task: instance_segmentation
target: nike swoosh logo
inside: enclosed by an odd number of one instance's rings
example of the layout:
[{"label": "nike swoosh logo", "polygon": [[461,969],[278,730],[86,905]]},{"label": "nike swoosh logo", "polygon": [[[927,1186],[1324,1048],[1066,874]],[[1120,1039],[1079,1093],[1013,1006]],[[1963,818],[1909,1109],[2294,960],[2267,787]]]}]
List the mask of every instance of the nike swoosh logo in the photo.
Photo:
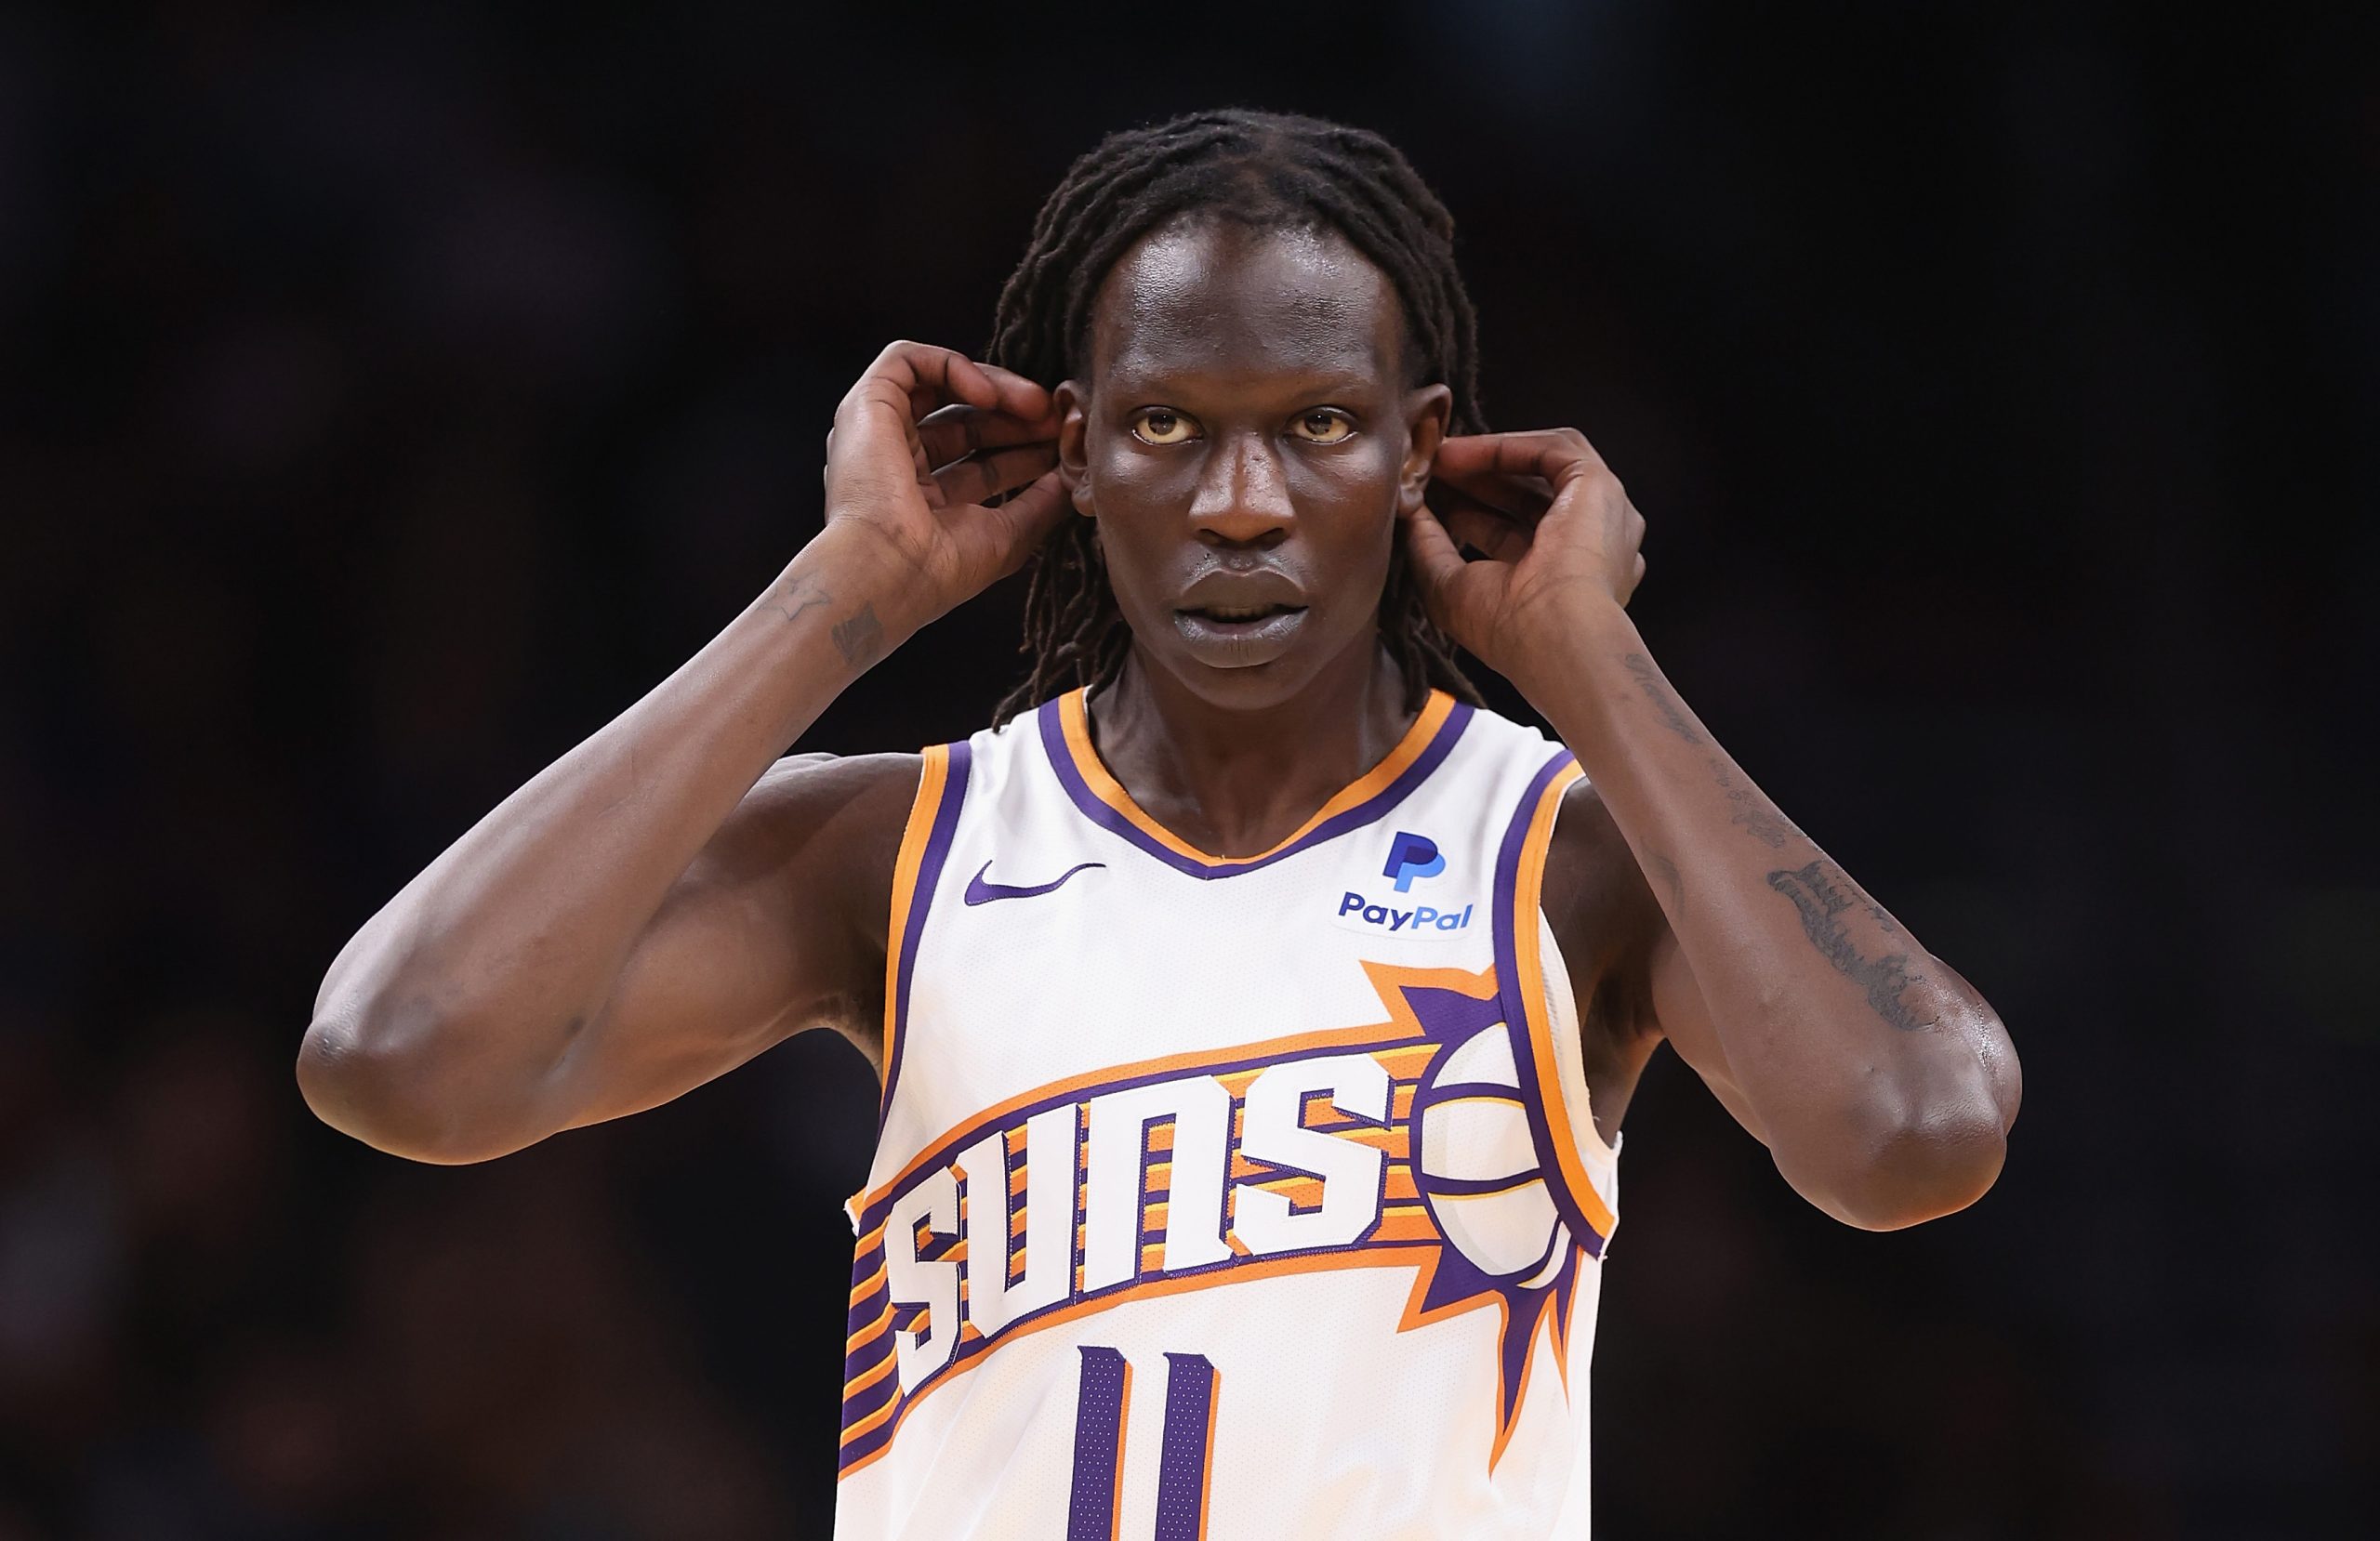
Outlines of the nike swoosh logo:
[{"label": "nike swoosh logo", "polygon": [[985,878],[990,864],[988,861],[969,882],[963,895],[963,902],[971,906],[1002,900],[1026,898],[1046,894],[1057,889],[1080,871],[1094,867],[1104,867],[1105,863],[1095,862],[1080,863],[1049,882],[1033,886],[1014,886],[987,882]]}]

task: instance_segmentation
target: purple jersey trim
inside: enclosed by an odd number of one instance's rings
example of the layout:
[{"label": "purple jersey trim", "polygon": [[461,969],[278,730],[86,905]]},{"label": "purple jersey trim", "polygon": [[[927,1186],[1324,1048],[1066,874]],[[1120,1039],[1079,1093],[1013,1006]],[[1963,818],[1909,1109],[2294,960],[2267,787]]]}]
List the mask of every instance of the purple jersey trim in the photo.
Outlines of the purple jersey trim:
[{"label": "purple jersey trim", "polygon": [[968,783],[972,747],[964,741],[948,744],[946,777],[919,863],[900,944],[899,962],[891,1010],[892,1055],[886,1070],[878,1132],[879,1139],[890,1111],[910,1036],[907,1020],[911,981],[921,933],[949,850]]},{"label": "purple jersey trim", "polygon": [[1523,1093],[1522,1098],[1547,1185],[1560,1216],[1580,1245],[1599,1258],[1606,1239],[1589,1219],[1562,1177],[1550,1110],[1534,1089],[1540,1086],[1524,991],[1541,988],[1541,981],[1521,979],[1516,952],[1516,926],[1525,918],[1534,924],[1539,896],[1516,894],[1519,865],[1531,820],[1548,785],[1576,757],[1567,747],[1553,755],[1527,784],[1499,847],[1492,899],[1494,957],[1499,992]]},{"label": "purple jersey trim", "polygon": [[1178,871],[1201,879],[1226,878],[1270,864],[1340,835],[1381,820],[1416,789],[1446,758],[1471,721],[1475,708],[1457,701],[1427,746],[1389,785],[1367,800],[1323,822],[1289,846],[1260,857],[1236,861],[1204,862],[1174,850],[1154,838],[1094,793],[1082,777],[1065,739],[1058,698],[1052,698],[1036,711],[1040,737],[1050,762],[1069,798],[1085,817]]}]

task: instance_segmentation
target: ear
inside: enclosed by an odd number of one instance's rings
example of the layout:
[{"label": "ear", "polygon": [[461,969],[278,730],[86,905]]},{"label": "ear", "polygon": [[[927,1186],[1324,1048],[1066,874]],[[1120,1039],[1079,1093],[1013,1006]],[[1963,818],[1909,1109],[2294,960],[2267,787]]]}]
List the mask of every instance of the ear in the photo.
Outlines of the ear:
[{"label": "ear", "polygon": [[1087,426],[1088,389],[1072,378],[1062,381],[1052,392],[1053,409],[1060,418],[1057,441],[1058,468],[1062,481],[1078,515],[1095,519],[1087,455]]},{"label": "ear", "polygon": [[1438,449],[1444,441],[1450,419],[1452,394],[1449,387],[1440,382],[1406,392],[1402,404],[1409,447],[1398,471],[1398,510],[1401,515],[1413,515],[1421,507]]}]

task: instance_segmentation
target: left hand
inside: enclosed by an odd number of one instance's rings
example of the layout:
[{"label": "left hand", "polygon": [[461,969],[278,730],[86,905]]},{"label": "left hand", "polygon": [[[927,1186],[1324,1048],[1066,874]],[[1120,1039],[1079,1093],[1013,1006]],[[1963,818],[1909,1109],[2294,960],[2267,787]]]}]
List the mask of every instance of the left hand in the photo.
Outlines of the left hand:
[{"label": "left hand", "polygon": [[[1404,517],[1411,572],[1431,619],[1454,640],[1517,685],[1528,660],[1547,658],[1599,606],[1624,607],[1646,570],[1639,548],[1646,523],[1596,451],[1577,429],[1560,428],[1449,437],[1437,449],[1427,503]],[[1465,560],[1464,545],[1482,553],[1482,560]]]}]

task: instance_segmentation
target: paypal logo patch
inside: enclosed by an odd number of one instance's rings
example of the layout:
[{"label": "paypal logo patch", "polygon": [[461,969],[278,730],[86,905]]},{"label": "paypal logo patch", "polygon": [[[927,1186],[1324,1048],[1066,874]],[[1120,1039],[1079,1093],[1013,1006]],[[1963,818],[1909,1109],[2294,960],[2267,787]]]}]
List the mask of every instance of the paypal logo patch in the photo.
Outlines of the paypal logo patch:
[{"label": "paypal logo patch", "polygon": [[1344,892],[1337,914],[1342,916],[1354,915],[1368,925],[1380,927],[1391,931],[1434,929],[1450,931],[1466,928],[1471,921],[1474,905],[1467,902],[1461,910],[1443,913],[1429,905],[1418,905],[1410,909],[1398,909],[1383,904],[1368,902],[1364,895],[1351,890]]},{"label": "paypal logo patch", "polygon": [[[1471,924],[1474,904],[1469,902],[1450,910],[1421,903],[1399,904],[1393,899],[1383,903],[1352,889],[1342,892],[1334,916],[1342,926],[1358,929],[1376,929],[1403,934],[1421,932],[1447,933],[1465,929]],[[1447,860],[1430,836],[1400,830],[1392,836],[1382,876],[1392,881],[1395,894],[1409,894],[1415,880],[1436,877],[1447,870]]]},{"label": "paypal logo patch", "polygon": [[1446,864],[1434,841],[1424,836],[1400,831],[1394,836],[1383,875],[1393,880],[1396,892],[1408,893],[1414,878],[1434,876],[1443,872]]}]

